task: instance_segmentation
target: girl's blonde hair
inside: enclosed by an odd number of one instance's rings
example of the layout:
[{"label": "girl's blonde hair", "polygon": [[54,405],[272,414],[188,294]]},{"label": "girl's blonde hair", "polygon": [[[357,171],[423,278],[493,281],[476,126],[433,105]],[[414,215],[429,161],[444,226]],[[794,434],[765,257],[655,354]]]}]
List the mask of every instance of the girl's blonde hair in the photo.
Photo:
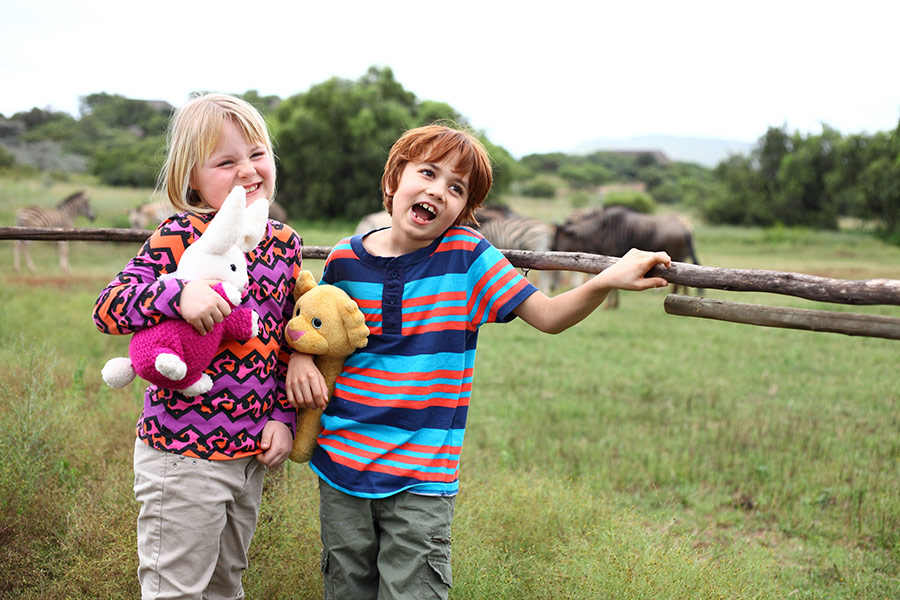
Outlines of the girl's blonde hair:
[{"label": "girl's blonde hair", "polygon": [[469,175],[469,194],[466,205],[455,224],[470,222],[476,223],[475,212],[485,199],[490,190],[493,178],[491,161],[487,151],[479,140],[469,131],[441,124],[434,124],[408,130],[392,146],[382,177],[383,204],[388,213],[392,212],[393,195],[389,192],[397,189],[401,175],[407,163],[414,162],[440,162],[450,157],[456,161],[454,172]]},{"label": "girl's blonde hair", "polygon": [[247,102],[232,95],[216,93],[208,93],[193,97],[189,102],[175,112],[168,129],[166,159],[158,180],[158,187],[163,191],[176,211],[212,212],[212,210],[190,186],[194,168],[206,161],[215,149],[224,125],[229,121],[237,125],[242,131],[248,142],[264,144],[273,160],[274,156],[272,145],[265,121],[259,111]]}]

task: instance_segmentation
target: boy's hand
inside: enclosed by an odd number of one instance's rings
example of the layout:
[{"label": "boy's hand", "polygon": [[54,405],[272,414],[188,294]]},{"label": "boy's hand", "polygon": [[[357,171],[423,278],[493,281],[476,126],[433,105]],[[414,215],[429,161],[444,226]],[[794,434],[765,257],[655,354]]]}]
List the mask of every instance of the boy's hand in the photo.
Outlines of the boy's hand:
[{"label": "boy's hand", "polygon": [[327,406],[328,394],[328,387],[323,376],[314,363],[314,356],[296,352],[290,355],[285,384],[286,398],[289,404],[296,409],[323,409]]},{"label": "boy's hand", "polygon": [[216,323],[220,323],[232,312],[232,308],[225,299],[211,288],[219,281],[209,280],[195,280],[187,283],[181,292],[180,305],[182,318],[194,327],[200,335],[205,335],[213,330]]},{"label": "boy's hand", "polygon": [[604,283],[611,288],[638,291],[656,287],[664,287],[668,285],[668,281],[659,277],[645,277],[646,273],[656,265],[661,264],[671,267],[671,257],[665,252],[649,252],[632,248],[616,263],[602,272]]},{"label": "boy's hand", "polygon": [[273,420],[269,420],[264,427],[260,438],[259,447],[264,451],[256,456],[258,461],[270,468],[274,468],[284,462],[288,457],[292,449],[293,443],[291,432],[286,424]]}]

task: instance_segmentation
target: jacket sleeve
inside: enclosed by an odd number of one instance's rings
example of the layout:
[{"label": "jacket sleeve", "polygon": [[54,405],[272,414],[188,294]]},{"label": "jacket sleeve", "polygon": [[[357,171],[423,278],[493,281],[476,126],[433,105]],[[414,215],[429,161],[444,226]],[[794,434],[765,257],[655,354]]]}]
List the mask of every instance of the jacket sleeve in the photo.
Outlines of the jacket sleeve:
[{"label": "jacket sleeve", "polygon": [[93,315],[94,321],[100,332],[117,335],[130,334],[138,330],[154,325],[167,318],[180,318],[180,297],[185,283],[173,278],[159,279],[163,275],[174,272],[184,249],[197,237],[194,228],[187,215],[179,215],[163,222],[145,243],[139,252],[100,294],[95,304]]},{"label": "jacket sleeve", "polygon": [[[270,418],[285,424],[290,428],[293,437],[296,433],[296,424],[297,418],[295,409],[287,402],[285,386],[287,371],[287,366],[292,350],[283,338],[277,356],[275,402],[273,406]],[[288,245],[295,253],[291,276],[288,282],[288,287],[285,301],[283,307],[281,336],[284,337],[284,327],[292,316],[294,308],[293,289],[302,267],[302,242],[296,233],[292,229]],[[291,229],[285,225],[285,230]]]}]

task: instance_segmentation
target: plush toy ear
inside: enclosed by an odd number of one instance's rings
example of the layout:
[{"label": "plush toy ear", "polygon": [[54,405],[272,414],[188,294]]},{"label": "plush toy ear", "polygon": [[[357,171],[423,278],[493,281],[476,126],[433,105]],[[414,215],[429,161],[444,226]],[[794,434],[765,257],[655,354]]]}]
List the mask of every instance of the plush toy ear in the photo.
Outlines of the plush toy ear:
[{"label": "plush toy ear", "polygon": [[297,278],[293,292],[293,297],[295,301],[307,292],[316,287],[316,282],[311,272],[307,270],[302,270]]},{"label": "plush toy ear", "polygon": [[245,208],[241,234],[237,242],[237,246],[245,253],[249,252],[258,246],[266,232],[268,222],[269,208],[268,200],[260,199]]},{"label": "plush toy ear", "polygon": [[244,188],[236,185],[229,194],[203,234],[194,244],[201,244],[207,254],[216,255],[223,255],[238,242],[240,236],[241,220],[244,213],[246,201],[246,194]]},{"label": "plush toy ear", "polygon": [[343,320],[348,339],[351,345],[357,348],[364,348],[367,344],[367,337],[369,334],[369,330],[365,322],[364,316],[352,300],[347,300],[341,304],[341,316]]}]

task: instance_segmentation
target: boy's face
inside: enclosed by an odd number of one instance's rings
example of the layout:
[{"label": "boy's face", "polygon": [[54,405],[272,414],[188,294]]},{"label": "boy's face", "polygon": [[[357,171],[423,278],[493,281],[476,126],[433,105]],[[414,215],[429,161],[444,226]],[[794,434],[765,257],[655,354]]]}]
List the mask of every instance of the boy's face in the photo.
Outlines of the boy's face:
[{"label": "boy's face", "polygon": [[455,156],[439,162],[411,162],[406,164],[400,177],[397,189],[393,191],[392,212],[392,228],[403,236],[416,247],[425,247],[455,223],[466,206],[469,195],[469,176],[455,173],[452,168],[456,165]]}]

